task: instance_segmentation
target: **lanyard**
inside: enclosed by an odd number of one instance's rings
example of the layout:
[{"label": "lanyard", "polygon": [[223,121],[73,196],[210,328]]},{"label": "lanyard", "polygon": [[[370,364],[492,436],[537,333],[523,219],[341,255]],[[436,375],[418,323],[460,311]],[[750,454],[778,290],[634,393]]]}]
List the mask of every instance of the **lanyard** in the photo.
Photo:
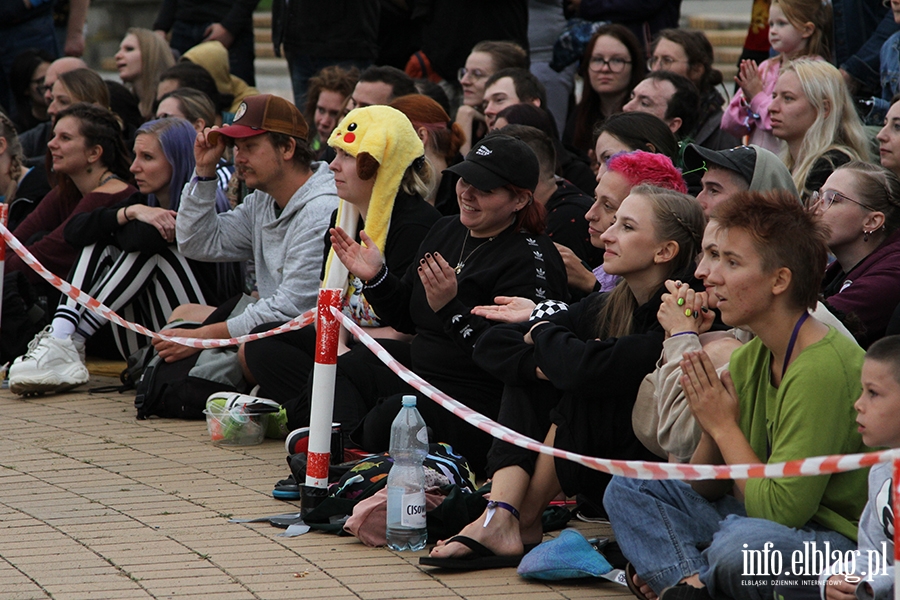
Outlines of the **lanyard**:
[{"label": "lanyard", "polygon": [[798,320],[793,329],[786,352],[781,376],[783,381],[799,332],[799,331],[803,324],[810,315],[808,311],[805,311]]}]

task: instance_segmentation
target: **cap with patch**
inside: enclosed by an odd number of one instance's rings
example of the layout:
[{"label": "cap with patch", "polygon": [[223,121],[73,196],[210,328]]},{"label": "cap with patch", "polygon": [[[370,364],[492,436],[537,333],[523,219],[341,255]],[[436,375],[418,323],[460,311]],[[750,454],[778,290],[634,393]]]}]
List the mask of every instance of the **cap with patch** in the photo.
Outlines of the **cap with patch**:
[{"label": "cap with patch", "polygon": [[241,102],[231,125],[226,126],[210,131],[207,137],[210,143],[215,144],[219,135],[231,138],[246,138],[269,132],[280,133],[307,140],[309,128],[301,112],[290,102],[278,96],[266,94],[247,97]]},{"label": "cap with patch", "polygon": [[534,191],[538,182],[540,169],[537,157],[531,148],[520,139],[505,135],[490,135],[472,148],[463,161],[445,170],[456,174],[474,187],[483,191],[489,191],[510,184]]},{"label": "cap with patch", "polygon": [[739,146],[731,149],[715,151],[692,143],[686,147],[683,157],[686,173],[705,167],[705,162],[711,163],[723,168],[736,172],[749,183],[752,181],[757,159],[756,150],[750,146]]}]

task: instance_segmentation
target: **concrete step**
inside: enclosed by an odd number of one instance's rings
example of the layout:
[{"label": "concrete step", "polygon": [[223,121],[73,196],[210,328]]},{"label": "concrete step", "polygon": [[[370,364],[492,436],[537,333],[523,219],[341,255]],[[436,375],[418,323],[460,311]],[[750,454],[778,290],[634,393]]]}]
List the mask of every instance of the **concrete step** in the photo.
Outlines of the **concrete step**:
[{"label": "concrete step", "polygon": [[260,28],[266,28],[271,29],[272,23],[272,12],[253,12],[253,26],[255,29]]},{"label": "concrete step", "polygon": [[255,49],[255,56],[258,58],[276,58],[273,46],[271,42],[266,42],[262,43],[257,40],[254,45]]},{"label": "concrete step", "polygon": [[744,43],[747,33],[747,29],[730,29],[726,30],[702,30],[712,45],[716,48],[722,46],[735,46],[742,47]]},{"label": "concrete step", "polygon": [[750,25],[749,12],[742,14],[713,14],[693,15],[687,17],[687,27],[691,29],[713,30],[734,29],[743,29],[745,33]]},{"label": "concrete step", "polygon": [[736,64],[740,58],[742,51],[742,46],[716,46],[714,49],[714,62],[717,64]]}]

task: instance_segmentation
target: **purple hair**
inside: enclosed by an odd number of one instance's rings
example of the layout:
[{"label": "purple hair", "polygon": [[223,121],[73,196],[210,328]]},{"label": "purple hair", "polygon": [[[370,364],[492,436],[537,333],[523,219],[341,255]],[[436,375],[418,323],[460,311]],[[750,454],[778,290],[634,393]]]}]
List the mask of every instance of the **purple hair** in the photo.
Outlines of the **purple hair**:
[{"label": "purple hair", "polygon": [[[156,135],[165,157],[172,167],[172,175],[169,186],[170,198],[170,209],[177,211],[180,203],[181,191],[195,169],[195,160],[193,151],[196,132],[193,126],[187,120],[180,118],[171,117],[149,121],[142,126],[135,132],[135,137],[142,134]],[[220,213],[230,209],[230,205],[223,191],[217,187],[216,192],[216,210]],[[148,197],[148,204],[152,206],[160,206],[155,194],[151,193]]]}]

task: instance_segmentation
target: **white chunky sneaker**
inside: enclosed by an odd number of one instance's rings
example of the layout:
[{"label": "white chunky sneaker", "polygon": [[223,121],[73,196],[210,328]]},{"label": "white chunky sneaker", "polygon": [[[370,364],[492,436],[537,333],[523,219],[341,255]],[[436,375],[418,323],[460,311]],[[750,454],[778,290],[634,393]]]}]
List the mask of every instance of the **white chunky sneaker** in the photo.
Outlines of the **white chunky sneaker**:
[{"label": "white chunky sneaker", "polygon": [[71,338],[59,339],[52,338],[52,327],[48,326],[29,343],[27,353],[16,359],[9,369],[9,387],[12,392],[21,395],[65,391],[89,382],[89,373],[84,363],[83,344],[76,344]]}]

